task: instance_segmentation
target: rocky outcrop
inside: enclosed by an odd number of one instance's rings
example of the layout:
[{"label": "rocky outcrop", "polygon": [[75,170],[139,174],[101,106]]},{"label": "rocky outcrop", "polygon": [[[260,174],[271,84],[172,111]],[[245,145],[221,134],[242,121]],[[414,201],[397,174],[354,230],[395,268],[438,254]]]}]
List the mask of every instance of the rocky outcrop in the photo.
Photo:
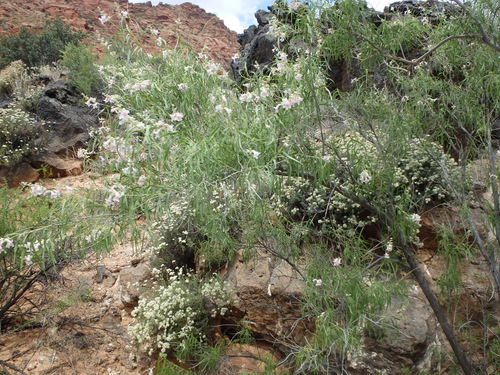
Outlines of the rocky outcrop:
[{"label": "rocky outcrop", "polygon": [[151,269],[146,264],[142,263],[121,270],[117,283],[117,299],[121,305],[125,308],[131,309],[137,306],[141,294],[143,294],[146,289],[145,285],[150,284],[152,277]]},{"label": "rocky outcrop", "polygon": [[[238,82],[242,82],[245,76],[260,72],[265,72],[271,67],[275,55],[274,50],[277,45],[277,38],[269,32],[270,28],[269,19],[274,16],[283,19],[279,10],[268,6],[269,11],[260,10],[256,12],[257,26],[253,25],[248,28],[238,36],[238,42],[241,44],[239,58],[234,60],[231,64],[234,76]],[[368,8],[366,17],[377,26],[384,19],[389,20],[396,14],[410,13],[417,17],[426,18],[429,22],[434,23],[438,22],[440,18],[448,16],[457,11],[457,7],[453,4],[431,0],[427,1],[407,0],[393,3],[385,9],[384,13]],[[351,84],[352,80],[360,76],[359,67],[356,58],[352,58],[349,62],[343,59],[328,61],[327,73],[330,79],[329,83],[332,90],[348,91],[352,89]],[[382,87],[388,83],[383,70],[379,69],[375,74],[376,85]],[[293,12],[285,11],[287,21],[293,20]],[[293,55],[297,49],[289,47],[288,54]],[[286,40],[282,40],[281,46],[292,45]],[[325,30],[331,26],[325,21]],[[301,43],[295,39],[294,43]]]},{"label": "rocky outcrop", "polygon": [[[20,0],[0,2],[0,35],[15,33],[23,26],[30,28],[34,26],[41,28],[47,19],[54,19],[57,15],[67,24],[74,28],[89,33],[88,42],[96,43],[95,32],[108,39],[116,34],[120,26],[121,12],[128,12],[128,26],[135,31],[141,30],[145,32],[141,41],[147,51],[157,51],[156,38],[149,30],[154,29],[158,30],[161,37],[166,40],[171,48],[179,42],[188,44],[197,52],[203,51],[228,68],[232,56],[238,51],[237,33],[228,29],[218,17],[205,11],[199,7],[187,2],[181,5],[173,5],[161,4],[154,6],[150,2],[133,4],[125,0],[116,1],[110,0],[68,0],[64,1],[42,0],[31,2]],[[103,12],[112,18],[103,25],[98,19]],[[101,53],[104,49],[101,45],[96,45],[96,51]],[[115,4],[119,5],[120,10],[118,12]]]},{"label": "rocky outcrop", "polygon": [[231,306],[230,313],[226,318],[226,324],[237,326],[242,319],[247,321],[256,338],[271,343],[276,347],[286,352],[287,343],[303,343],[307,335],[313,331],[314,321],[302,318],[301,310],[302,304],[300,298],[304,290],[305,285],[304,281],[297,271],[286,261],[275,257],[265,250],[257,250],[255,255],[249,262],[244,262],[242,251],[238,253],[233,265],[229,268],[225,278],[236,297],[236,302]]},{"label": "rocky outcrop", "polygon": [[258,26],[253,25],[246,29],[243,34],[238,35],[238,42],[241,46],[239,56],[231,62],[231,67],[235,78],[240,84],[245,75],[251,72],[266,72],[272,64],[273,59],[275,55],[274,49],[276,46],[277,40],[275,36],[269,33],[270,26],[269,19],[274,15],[270,12],[262,10],[255,12],[255,16],[258,22]]},{"label": "rocky outcrop", "polygon": [[65,177],[69,175],[77,175],[83,173],[83,160],[76,158],[77,151],[82,148],[87,149],[91,131],[99,127],[98,111],[79,104],[80,95],[70,88],[66,81],[57,81],[48,84],[42,91],[32,114],[37,120],[36,125],[39,129],[40,137],[33,142],[39,150],[23,158],[20,162],[10,166],[4,166],[0,168],[0,179],[5,179],[9,187],[19,187],[23,182],[28,183],[35,182],[42,177]]}]

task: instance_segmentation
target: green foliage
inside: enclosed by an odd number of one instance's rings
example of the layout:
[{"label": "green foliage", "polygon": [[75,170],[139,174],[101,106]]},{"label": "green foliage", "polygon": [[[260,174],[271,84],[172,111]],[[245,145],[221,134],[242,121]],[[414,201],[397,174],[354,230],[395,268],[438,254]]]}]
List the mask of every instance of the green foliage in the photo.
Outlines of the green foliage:
[{"label": "green foliage", "polygon": [[[6,228],[4,238],[16,240],[14,251],[7,240],[2,243],[23,268],[26,264],[26,242],[44,238],[50,250],[69,231],[77,248],[97,252],[110,247],[113,239],[132,233],[138,241],[144,220],[159,281],[134,311],[136,325],[130,331],[136,342],[164,354],[174,351],[180,360],[194,360],[211,372],[224,354],[224,346],[206,349],[209,317],[223,313],[230,298],[219,280],[167,269],[178,267],[207,269],[230,261],[237,250],[245,249],[247,258],[259,247],[292,264],[300,258],[308,261],[304,277],[303,315],[316,320],[316,330],[305,345],[290,345],[287,359],[297,373],[323,374],[338,369],[359,350],[364,335],[379,339],[391,334],[394,318],[386,312],[393,298],[407,294],[401,279],[419,245],[420,214],[438,204],[467,203],[469,192],[465,167],[460,171],[455,160],[463,163],[481,152],[499,112],[498,54],[476,38],[452,38],[422,60],[413,60],[449,36],[477,32],[477,25],[463,12],[437,22],[426,22],[409,14],[373,20],[363,1],[341,0],[331,6],[295,4],[293,9],[281,2],[281,18],[271,20],[271,37],[280,42],[269,74],[247,78],[243,89],[236,86],[218,64],[179,46],[169,49],[158,35],[154,35],[163,52],[158,56],[147,56],[134,35],[121,39],[120,54],[111,53],[101,71],[105,83],[109,125],[100,130],[101,155],[91,168],[108,176],[95,189],[70,195],[47,215],[47,220],[30,228]],[[444,293],[458,293],[460,258],[468,248],[450,232],[444,229],[440,245],[450,268],[439,280]],[[93,63],[88,51],[79,56],[82,46],[71,44],[63,56],[83,90],[92,91]],[[330,93],[328,71],[337,60],[352,64],[357,75],[350,84],[351,91]],[[249,343],[252,327],[250,323],[235,338]],[[175,373],[176,366],[163,362],[161,373]],[[51,194],[41,190],[36,199],[47,199]],[[43,265],[44,254],[29,259]],[[486,25],[496,40],[495,28]],[[485,0],[471,5],[488,5]]]},{"label": "green foliage", "polygon": [[13,61],[20,60],[29,67],[47,65],[57,61],[61,58],[61,53],[67,45],[82,40],[84,33],[72,31],[70,27],[64,24],[59,17],[54,20],[47,20],[45,24],[42,32],[38,34],[29,30],[23,26],[17,35],[4,36],[0,38],[0,69],[5,67]]},{"label": "green foliage", "polygon": [[460,291],[462,284],[460,277],[460,267],[463,263],[464,260],[469,260],[471,257],[471,248],[467,241],[467,234],[460,238],[448,229],[443,229],[443,233],[440,233],[438,254],[442,255],[445,259],[447,272],[444,272],[437,280],[440,290],[446,304],[455,302],[454,299]]},{"label": "green foliage", "polygon": [[69,69],[70,71],[68,76],[70,84],[82,93],[88,96],[97,94],[99,90],[104,86],[96,67],[94,64],[94,58],[90,50],[82,43],[75,44],[71,43],[66,46],[62,54],[61,64]]},{"label": "green foliage", "polygon": [[158,375],[182,375],[180,374],[194,375],[195,373],[191,371],[187,370],[186,370],[165,358],[161,356],[160,356],[158,360],[158,364],[156,368],[156,372],[154,372]]}]

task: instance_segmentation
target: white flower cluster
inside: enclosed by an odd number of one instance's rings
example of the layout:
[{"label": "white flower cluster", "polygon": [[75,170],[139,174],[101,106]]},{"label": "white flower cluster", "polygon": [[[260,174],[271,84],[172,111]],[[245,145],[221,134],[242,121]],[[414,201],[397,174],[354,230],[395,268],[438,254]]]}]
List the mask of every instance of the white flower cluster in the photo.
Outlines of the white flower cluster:
[{"label": "white flower cluster", "polygon": [[113,154],[116,162],[126,161],[130,160],[130,156],[133,151],[133,146],[127,143],[125,139],[116,137],[108,137],[102,144],[103,150],[107,151]]},{"label": "white flower cluster", "polygon": [[157,239],[157,244],[149,250],[150,255],[154,257],[158,257],[162,263],[167,265],[167,267],[182,266],[182,264],[178,264],[177,260],[186,254],[191,252],[190,247],[197,243],[196,239],[197,235],[196,231],[192,222],[195,215],[195,210],[190,209],[187,198],[182,197],[174,201],[169,205],[169,210],[158,220],[153,225],[155,235]]},{"label": "white flower cluster", "polygon": [[275,37],[281,41],[279,42],[284,42],[287,36],[287,34],[290,28],[288,25],[280,22],[277,17],[272,17],[269,21],[269,29],[268,34]]},{"label": "white flower cluster", "polygon": [[[389,205],[402,201],[406,202],[411,201],[418,207],[437,199],[449,199],[452,197],[441,183],[445,174],[452,179],[460,177],[457,165],[448,155],[444,154],[440,146],[434,143],[425,141],[425,145],[416,141],[406,146],[405,157],[381,160],[374,156],[377,152],[375,146],[360,135],[352,132],[329,140],[337,153],[324,155],[318,149],[318,157],[327,163],[343,166],[335,168],[330,180],[345,191],[352,193],[369,202],[383,198],[378,192],[385,191],[387,202],[380,201],[376,204]],[[277,212],[298,221],[310,221],[315,227],[324,228],[332,226],[348,229],[361,228],[378,220],[373,215],[335,189],[323,185],[319,185],[308,179],[300,177],[283,177],[281,194],[275,205]],[[420,221],[420,215],[409,213],[409,220],[414,223],[417,232]],[[373,181],[384,168],[391,173],[385,175],[384,179]],[[360,172],[349,174],[347,170]],[[392,179],[386,179],[389,174]]]},{"label": "white flower cluster", "polygon": [[14,242],[12,239],[8,238],[0,238],[0,254],[1,254],[6,250],[4,249],[14,248]]},{"label": "white flower cluster", "polygon": [[46,241],[43,240],[39,241],[31,242],[29,241],[25,242],[22,247],[26,248],[25,249],[24,259],[24,263],[27,267],[33,264],[33,257],[37,257],[39,252],[45,247],[45,242]]},{"label": "white flower cluster", "polygon": [[231,299],[224,283],[215,277],[205,280],[200,279],[197,275],[184,272],[182,268],[176,271],[167,269],[168,279],[166,285],[158,285],[149,298],[140,299],[138,306],[132,312],[135,324],[129,327],[129,333],[137,344],[144,344],[150,354],[157,350],[164,354],[178,347],[185,346],[187,338],[193,338],[201,342],[206,339],[206,319],[220,315],[224,315]]},{"label": "white flower cluster", "polygon": [[30,139],[36,139],[37,131],[33,126],[33,122],[30,118],[29,114],[21,109],[14,106],[15,107],[0,108],[0,166],[15,162],[25,155],[27,155],[37,150]]},{"label": "white flower cluster", "polygon": [[105,200],[105,205],[112,208],[116,207],[120,202],[121,198],[125,195],[126,187],[122,185],[118,184],[115,185],[109,188],[109,191],[108,196]]},{"label": "white flower cluster", "polygon": [[38,184],[32,184],[30,187],[30,192],[31,196],[43,196],[48,197],[52,199],[55,199],[61,196],[61,191],[56,189],[48,189]]},{"label": "white flower cluster", "polygon": [[284,97],[282,98],[282,102],[275,107],[275,110],[279,110],[277,109],[282,108],[288,110],[293,107],[293,106],[298,105],[303,101],[303,99],[300,95],[296,93],[291,93],[288,97]]}]

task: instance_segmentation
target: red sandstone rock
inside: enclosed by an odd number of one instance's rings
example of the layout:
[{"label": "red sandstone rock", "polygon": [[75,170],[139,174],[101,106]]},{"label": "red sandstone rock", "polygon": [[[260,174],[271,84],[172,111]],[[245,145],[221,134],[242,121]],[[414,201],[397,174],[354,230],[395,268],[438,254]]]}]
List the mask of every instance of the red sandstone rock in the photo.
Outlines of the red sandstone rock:
[{"label": "red sandstone rock", "polygon": [[[170,47],[174,46],[178,39],[192,47],[197,52],[203,51],[215,60],[228,68],[232,56],[238,52],[239,45],[236,32],[229,30],[219,18],[190,3],[185,3],[181,5],[171,5],[161,4],[152,7],[151,3],[131,4],[124,0],[117,1],[111,0],[67,0],[63,1],[49,0],[39,0],[35,2],[24,0],[12,0],[0,3],[0,35],[19,32],[21,25],[39,30],[46,20],[60,16],[64,22],[72,27],[89,33],[88,42],[96,42],[95,31],[99,33],[106,38],[112,37],[118,30],[121,16],[116,9],[115,3],[119,3],[120,11],[127,11],[129,15],[127,22],[130,28],[135,31],[141,30],[146,31],[141,41],[149,52],[157,51],[154,36],[149,32],[150,28],[159,30],[160,36],[167,41]],[[111,20],[103,26],[98,19],[101,14],[100,10],[110,16]],[[96,45],[96,52],[103,52],[102,46]]]}]

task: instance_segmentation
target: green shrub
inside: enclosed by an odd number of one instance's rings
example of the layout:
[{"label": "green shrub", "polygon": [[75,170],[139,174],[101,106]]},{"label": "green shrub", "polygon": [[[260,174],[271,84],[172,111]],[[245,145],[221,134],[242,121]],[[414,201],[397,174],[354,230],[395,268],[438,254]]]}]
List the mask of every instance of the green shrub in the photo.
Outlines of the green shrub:
[{"label": "green shrub", "polygon": [[43,31],[39,34],[29,30],[23,26],[17,35],[11,35],[0,38],[0,69],[6,66],[10,63],[17,60],[21,60],[29,67],[47,65],[59,60],[66,45],[79,41],[83,38],[84,33],[72,31],[69,26],[65,25],[59,17],[54,20],[50,20],[46,21]]},{"label": "green shrub", "polygon": [[94,58],[91,52],[83,43],[71,43],[67,45],[62,54],[61,64],[70,70],[69,75],[68,74],[70,84],[82,93],[88,96],[96,94],[103,84],[98,71],[94,63]]}]

